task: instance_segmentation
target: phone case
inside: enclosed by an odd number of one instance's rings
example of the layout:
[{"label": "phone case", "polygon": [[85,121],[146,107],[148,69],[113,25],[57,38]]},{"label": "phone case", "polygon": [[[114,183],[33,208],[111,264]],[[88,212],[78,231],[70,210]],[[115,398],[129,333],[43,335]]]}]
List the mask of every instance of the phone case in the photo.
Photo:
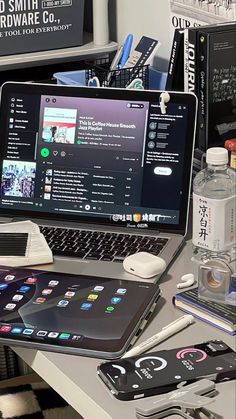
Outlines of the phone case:
[{"label": "phone case", "polygon": [[135,357],[113,362],[102,363],[98,368],[98,374],[110,390],[115,397],[121,400],[130,400],[165,393],[177,389],[182,385],[191,383],[202,378],[207,378],[216,382],[233,379],[236,378],[236,353],[222,341],[211,341],[199,344],[188,347],[183,347],[170,350],[166,350],[145,354]]}]

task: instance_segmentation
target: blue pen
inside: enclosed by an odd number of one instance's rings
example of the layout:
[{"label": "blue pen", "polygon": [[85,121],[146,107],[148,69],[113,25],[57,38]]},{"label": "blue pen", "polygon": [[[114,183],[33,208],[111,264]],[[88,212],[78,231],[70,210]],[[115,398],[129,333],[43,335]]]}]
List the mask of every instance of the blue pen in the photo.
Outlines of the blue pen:
[{"label": "blue pen", "polygon": [[131,34],[129,34],[126,39],[124,45],[123,49],[123,53],[119,64],[119,68],[122,69],[125,65],[130,55],[130,53],[133,41],[133,35]]}]

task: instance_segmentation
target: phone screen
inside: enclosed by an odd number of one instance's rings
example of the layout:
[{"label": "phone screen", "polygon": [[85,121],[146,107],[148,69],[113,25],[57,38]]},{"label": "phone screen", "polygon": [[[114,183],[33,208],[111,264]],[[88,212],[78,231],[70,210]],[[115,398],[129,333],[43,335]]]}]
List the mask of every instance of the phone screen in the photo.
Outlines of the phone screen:
[{"label": "phone screen", "polygon": [[205,377],[218,381],[236,378],[236,353],[222,341],[212,341],[208,342],[187,347],[149,353],[111,363],[112,362],[101,364],[98,370],[98,374],[116,397],[122,400],[129,400],[168,392],[176,389],[178,384],[185,381],[189,383],[201,378]]}]

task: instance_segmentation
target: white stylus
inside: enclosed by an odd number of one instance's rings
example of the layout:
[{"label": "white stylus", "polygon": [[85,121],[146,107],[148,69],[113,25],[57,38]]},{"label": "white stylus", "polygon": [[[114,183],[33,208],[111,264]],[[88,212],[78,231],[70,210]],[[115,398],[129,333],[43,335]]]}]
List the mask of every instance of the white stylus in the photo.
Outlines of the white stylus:
[{"label": "white stylus", "polygon": [[135,347],[130,350],[123,355],[122,358],[132,357],[140,354],[155,346],[164,340],[168,338],[181,330],[194,322],[194,318],[192,315],[185,315],[166,326],[162,328],[162,330],[148,339],[146,341]]}]

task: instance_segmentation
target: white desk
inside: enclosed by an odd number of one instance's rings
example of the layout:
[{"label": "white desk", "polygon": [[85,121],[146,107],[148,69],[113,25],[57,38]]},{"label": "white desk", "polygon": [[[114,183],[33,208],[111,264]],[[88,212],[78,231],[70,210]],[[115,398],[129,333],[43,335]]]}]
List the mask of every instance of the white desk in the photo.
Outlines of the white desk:
[{"label": "white desk", "polygon": [[[135,419],[135,406],[142,401],[121,402],[114,398],[97,376],[96,369],[101,360],[96,359],[17,348],[16,352],[28,364],[47,382],[76,410],[86,419]],[[188,243],[174,262],[167,273],[160,282],[160,287],[162,291],[162,298],[158,305],[156,315],[144,331],[140,337],[139,342],[147,339],[159,330],[165,325],[183,314],[172,305],[172,297],[177,291],[176,285],[179,280],[180,276],[186,273],[193,272],[193,265],[190,260],[191,256],[191,243]],[[196,320],[196,323],[159,345],[157,349],[169,349],[175,347],[197,343],[211,339],[221,339],[235,350],[236,346],[236,339],[228,334],[223,332],[212,326],[208,325],[203,322]],[[226,403],[219,403],[225,419],[235,419],[236,415],[236,411],[235,392],[230,391],[235,384],[235,382],[217,384],[217,387]],[[65,271],[65,265],[62,260],[56,262],[56,270]],[[75,272],[75,261],[70,264],[71,272]]]}]

